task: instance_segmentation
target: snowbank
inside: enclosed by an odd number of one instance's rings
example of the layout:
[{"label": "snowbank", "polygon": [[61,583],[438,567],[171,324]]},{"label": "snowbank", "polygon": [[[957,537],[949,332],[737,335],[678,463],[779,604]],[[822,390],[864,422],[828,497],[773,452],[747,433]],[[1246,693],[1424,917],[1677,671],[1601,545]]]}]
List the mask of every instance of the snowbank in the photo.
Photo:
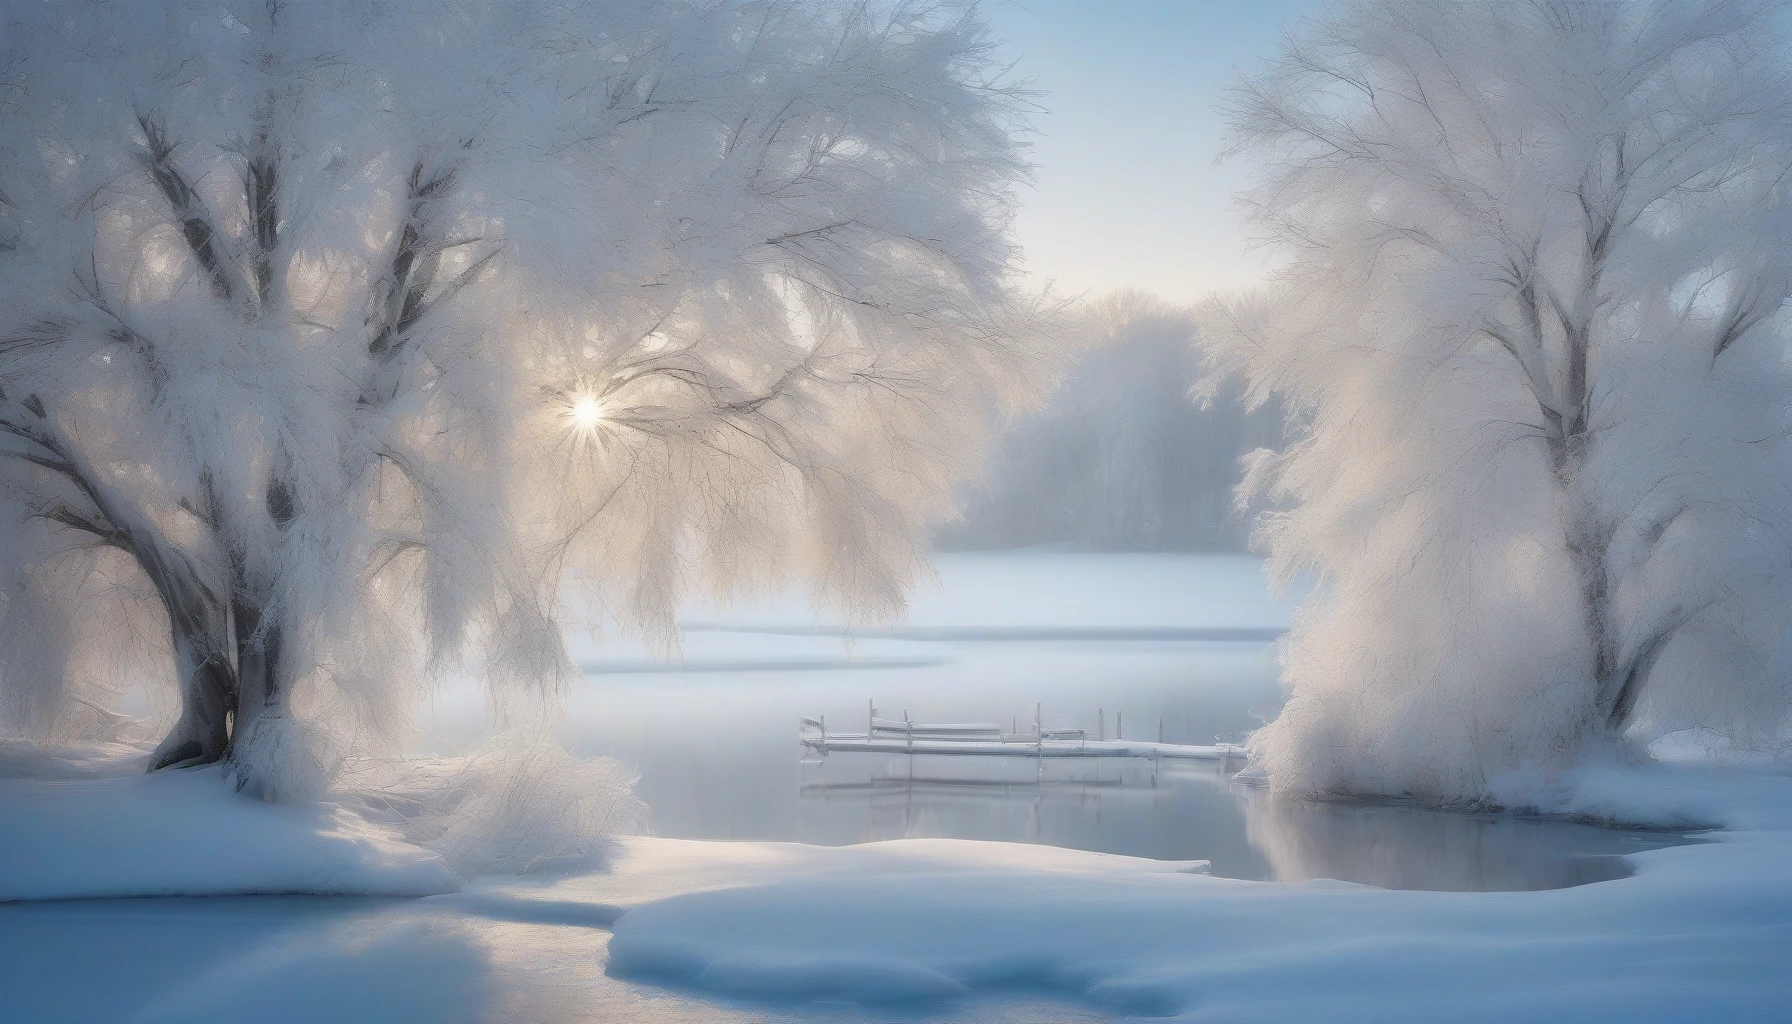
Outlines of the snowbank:
[{"label": "snowbank", "polygon": [[[1333,882],[1281,885],[1220,879],[1122,859],[1013,860],[999,844],[897,843],[789,855],[754,847],[766,862],[755,867],[740,850],[699,872],[729,887],[686,893],[618,911],[607,969],[613,976],[769,1000],[939,1001],[987,990],[1021,987],[1078,999],[1117,1015],[1177,1015],[1184,1020],[1765,1020],[1783,1012],[1792,991],[1785,964],[1792,947],[1792,780],[1763,773],[1659,767],[1640,773],[1601,772],[1583,783],[1584,808],[1622,811],[1631,819],[1652,806],[1741,826],[1716,842],[1633,855],[1634,877],[1575,888],[1523,893],[1456,893],[1382,890]],[[645,869],[621,862],[611,887],[666,888],[667,868]]]},{"label": "snowbank", "polygon": [[276,805],[236,793],[223,766],[146,774],[147,748],[114,743],[57,747],[0,740],[0,902],[91,897],[276,894],[418,896],[456,891],[465,880],[484,874],[561,874],[602,869],[612,852],[612,834],[643,831],[645,810],[633,793],[634,776],[610,758],[579,758],[526,730],[498,734],[463,758],[355,759],[339,773],[325,801]]},{"label": "snowbank", "polygon": [[773,842],[721,842],[636,836],[617,838],[617,853],[607,872],[538,882],[494,878],[432,901],[479,907],[481,912],[528,920],[559,919],[571,923],[606,923],[634,909],[664,899],[697,893],[776,883],[900,875],[926,879],[942,872],[1049,872],[1059,877],[1080,877],[1091,883],[1121,874],[1207,874],[1208,862],[1155,860],[1041,845],[950,839],[907,839],[839,847]]},{"label": "snowbank", "polygon": [[1736,844],[1711,853],[1683,848],[1645,856],[1645,872],[1633,881],[1527,894],[1452,894],[1384,891],[1332,883],[1284,887],[1188,875],[1123,874],[1098,881],[1043,872],[962,872],[804,880],[674,898],[627,913],[616,923],[608,970],[619,976],[659,980],[737,995],[806,999],[940,999],[994,986],[1042,987],[1123,1014],[1186,1014],[1190,1020],[1513,1020],[1546,1014],[1554,1020],[1766,1019],[1792,992],[1783,967],[1792,937],[1792,901],[1783,883],[1764,893],[1761,878],[1783,861],[1787,845]]},{"label": "snowbank", "polygon": [[127,896],[206,895],[293,893],[416,896],[450,891],[460,884],[439,857],[341,808],[328,805],[277,806],[235,794],[216,768],[142,775],[0,780],[0,901]]}]

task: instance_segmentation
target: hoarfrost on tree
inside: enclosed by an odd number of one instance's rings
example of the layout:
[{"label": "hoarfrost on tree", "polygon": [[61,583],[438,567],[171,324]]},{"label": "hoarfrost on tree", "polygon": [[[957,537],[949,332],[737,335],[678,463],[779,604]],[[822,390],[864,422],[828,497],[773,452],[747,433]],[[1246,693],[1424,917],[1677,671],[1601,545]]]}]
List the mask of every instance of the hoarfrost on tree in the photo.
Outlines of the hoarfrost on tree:
[{"label": "hoarfrost on tree", "polygon": [[1257,741],[1277,785],[1300,791],[1410,794],[1438,800],[1518,799],[1515,778],[1553,771],[1595,749],[1692,725],[1718,729],[1743,742],[1782,743],[1792,705],[1785,658],[1792,543],[1785,304],[1792,285],[1792,99],[1779,11],[1749,2],[1431,4],[1366,0],[1315,22],[1234,97],[1236,140],[1264,169],[1247,203],[1285,265],[1269,292],[1209,304],[1204,325],[1216,369],[1245,373],[1258,400],[1275,393],[1290,403],[1298,433],[1287,447],[1257,457],[1247,484],[1286,506],[1260,533],[1282,577],[1310,571],[1318,582],[1283,651],[1291,702]]},{"label": "hoarfrost on tree", "polygon": [[966,490],[964,520],[947,525],[935,537],[944,549],[1009,548],[1052,543],[1125,551],[1242,551],[1248,541],[1248,518],[1231,500],[1240,475],[1240,455],[1279,438],[1280,416],[1274,408],[1244,409],[1236,382],[1226,381],[1197,403],[1190,400],[1192,391],[1204,390],[1193,308],[1169,304],[1141,292],[1118,292],[1085,304],[1059,326],[1088,344],[1040,411],[1008,423],[984,477]]},{"label": "hoarfrost on tree", "polygon": [[180,709],[156,765],[232,760],[237,777],[270,797],[303,796],[341,751],[395,749],[421,685],[471,662],[512,711],[552,698],[572,672],[560,638],[564,588],[574,580],[623,623],[668,639],[679,598],[695,587],[725,596],[798,581],[866,615],[895,610],[922,560],[917,541],[974,458],[992,407],[1030,400],[1032,307],[1012,291],[1007,230],[1026,96],[1002,83],[977,18],[958,6],[755,0],[735,3],[172,2],[0,5],[0,559],[5,561],[0,717],[11,732],[65,734],[103,727],[109,692],[131,678],[170,682]]}]

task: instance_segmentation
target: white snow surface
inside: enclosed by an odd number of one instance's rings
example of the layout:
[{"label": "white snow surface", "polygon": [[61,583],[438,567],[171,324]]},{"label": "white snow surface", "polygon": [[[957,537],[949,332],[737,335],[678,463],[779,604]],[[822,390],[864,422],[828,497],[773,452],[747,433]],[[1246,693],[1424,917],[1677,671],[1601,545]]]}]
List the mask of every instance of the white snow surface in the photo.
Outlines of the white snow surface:
[{"label": "white snow surface", "polygon": [[460,884],[439,856],[342,808],[324,803],[278,806],[237,795],[217,767],[142,775],[145,752],[125,746],[52,750],[45,757],[11,745],[0,751],[0,901],[136,896],[275,894],[286,893],[418,896],[451,891]]}]

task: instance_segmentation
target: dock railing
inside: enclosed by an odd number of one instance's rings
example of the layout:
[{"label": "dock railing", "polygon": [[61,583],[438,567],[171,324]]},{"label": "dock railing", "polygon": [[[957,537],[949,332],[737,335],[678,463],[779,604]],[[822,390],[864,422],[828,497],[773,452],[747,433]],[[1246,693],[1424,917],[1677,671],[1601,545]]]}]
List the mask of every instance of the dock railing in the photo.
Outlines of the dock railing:
[{"label": "dock railing", "polygon": [[[1243,744],[1219,741],[1210,746],[1164,743],[1161,720],[1157,742],[1091,737],[1081,728],[1046,729],[1043,724],[1042,707],[1036,703],[1032,732],[1003,731],[997,723],[924,723],[915,721],[905,710],[901,719],[880,717],[874,701],[868,703],[865,732],[829,732],[824,716],[799,718],[799,739],[805,749],[824,757],[831,752],[942,755],[972,755],[1045,758],[1072,757],[1147,757],[1158,759],[1245,761],[1249,752]],[[1116,713],[1116,734],[1120,733],[1120,715]]]}]

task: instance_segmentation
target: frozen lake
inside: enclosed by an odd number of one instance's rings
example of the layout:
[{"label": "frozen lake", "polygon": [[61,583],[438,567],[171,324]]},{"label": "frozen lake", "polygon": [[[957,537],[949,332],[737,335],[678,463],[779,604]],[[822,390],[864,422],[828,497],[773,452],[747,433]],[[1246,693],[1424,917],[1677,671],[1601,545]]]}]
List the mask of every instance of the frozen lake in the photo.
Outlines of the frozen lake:
[{"label": "frozen lake", "polygon": [[[1227,556],[1007,552],[941,556],[938,582],[923,589],[907,622],[888,628],[849,630],[794,601],[690,616],[681,658],[668,664],[629,644],[580,644],[585,681],[572,696],[565,741],[581,754],[611,754],[638,771],[654,834],[671,838],[791,841],[835,845],[901,838],[971,838],[1038,843],[1169,860],[1207,859],[1222,877],[1290,881],[1327,877],[1391,888],[1478,890],[1551,888],[1621,876],[1627,870],[1617,856],[1677,841],[1676,837],[1606,830],[1562,822],[1442,813],[1401,807],[1285,804],[1230,779],[1240,765],[1170,764],[1123,758],[1041,762],[1034,759],[840,754],[805,759],[796,738],[798,716],[824,716],[835,730],[863,730],[870,703],[886,718],[991,723],[1028,731],[1038,704],[1046,729],[1072,727],[1191,745],[1238,738],[1280,709],[1273,640],[1286,627],[1289,606],[1269,598],[1255,559]],[[479,703],[469,695],[448,695],[437,706],[430,750],[452,754],[470,745],[478,731]]]}]

